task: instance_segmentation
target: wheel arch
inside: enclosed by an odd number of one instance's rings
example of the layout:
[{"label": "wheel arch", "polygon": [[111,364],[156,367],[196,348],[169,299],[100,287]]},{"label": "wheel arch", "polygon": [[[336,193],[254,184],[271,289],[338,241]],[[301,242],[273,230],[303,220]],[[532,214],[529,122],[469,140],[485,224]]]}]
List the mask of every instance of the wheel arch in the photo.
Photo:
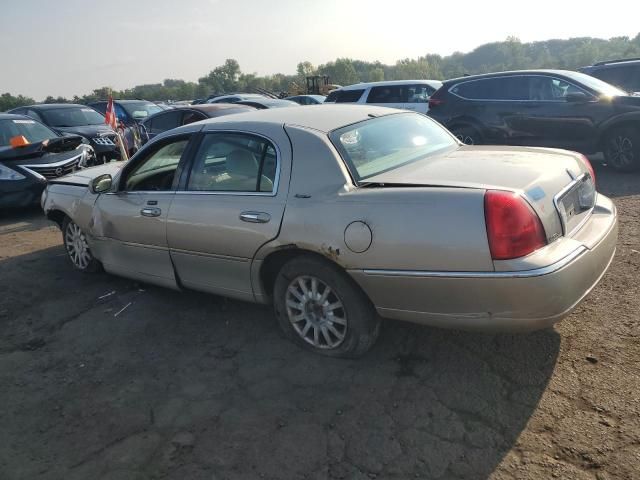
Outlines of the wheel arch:
[{"label": "wheel arch", "polygon": [[260,263],[256,277],[258,290],[267,302],[272,301],[273,292],[277,276],[282,267],[288,262],[295,258],[303,256],[307,256],[315,258],[331,266],[341,272],[370,300],[367,294],[356,281],[341,264],[337,262],[328,254],[322,254],[315,251],[299,247],[295,245],[279,247],[269,253]]},{"label": "wheel arch", "polygon": [[617,129],[630,127],[636,129],[640,136],[640,129],[639,124],[640,120],[640,116],[635,115],[633,116],[625,116],[617,118],[609,122],[602,127],[601,132],[599,136],[597,145],[599,150],[602,151],[605,145],[606,140],[608,135],[613,131]]},{"label": "wheel arch", "polygon": [[53,209],[46,212],[46,218],[53,222],[57,224],[61,230],[65,218],[70,216],[67,213],[60,209]]}]

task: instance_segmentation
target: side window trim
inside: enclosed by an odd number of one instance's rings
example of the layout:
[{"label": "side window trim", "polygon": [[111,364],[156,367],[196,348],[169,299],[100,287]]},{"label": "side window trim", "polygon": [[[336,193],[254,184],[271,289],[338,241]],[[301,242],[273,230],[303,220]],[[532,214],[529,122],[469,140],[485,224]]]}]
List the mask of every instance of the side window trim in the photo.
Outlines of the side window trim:
[{"label": "side window trim", "polygon": [[[179,173],[180,177],[175,194],[202,195],[252,196],[277,197],[279,190],[280,179],[282,164],[282,159],[281,152],[276,142],[272,139],[262,134],[254,132],[239,130],[226,129],[224,130],[211,130],[204,132],[199,132],[196,139],[192,139],[192,146],[188,145],[186,150],[190,150],[186,161],[183,165],[181,158],[182,169]],[[264,152],[265,154],[269,143],[276,152],[276,164],[275,177],[273,183],[273,190],[270,192],[264,192],[256,191],[252,192],[234,191],[208,191],[188,190],[188,183],[191,171],[194,165],[196,154],[206,135],[218,135],[221,134],[242,134],[257,137],[268,142],[267,147]]]},{"label": "side window trim", "polygon": [[485,81],[493,79],[520,77],[541,77],[564,82],[578,89],[588,95],[592,102],[596,97],[590,92],[568,80],[551,75],[537,74],[521,74],[519,75],[514,75],[500,76],[477,79],[462,81],[453,85],[448,89],[448,93],[467,101],[496,102],[535,102],[558,103],[565,103],[565,100],[521,100],[499,99],[485,99],[477,98],[479,99],[468,98],[452,91],[456,87],[468,83]]}]

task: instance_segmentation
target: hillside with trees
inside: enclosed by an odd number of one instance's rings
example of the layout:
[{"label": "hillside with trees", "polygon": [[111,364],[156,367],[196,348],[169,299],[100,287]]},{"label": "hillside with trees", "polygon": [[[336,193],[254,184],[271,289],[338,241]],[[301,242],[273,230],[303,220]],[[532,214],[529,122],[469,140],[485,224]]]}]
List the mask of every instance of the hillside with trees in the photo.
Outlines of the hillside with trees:
[{"label": "hillside with trees", "polygon": [[[325,64],[315,66],[307,61],[299,62],[296,74],[277,74],[265,76],[242,72],[239,63],[233,59],[229,59],[222,65],[216,67],[196,82],[190,82],[178,79],[166,79],[162,83],[141,85],[128,89],[113,92],[115,98],[138,98],[150,100],[187,100],[205,97],[211,94],[235,91],[252,91],[259,88],[279,93],[290,91],[293,83],[303,86],[306,74],[329,74],[332,83],[343,85],[369,81],[412,79],[446,79],[464,75],[509,70],[536,68],[575,69],[601,60],[623,58],[640,57],[640,33],[635,38],[615,37],[607,40],[588,37],[523,43],[518,38],[510,37],[505,41],[485,44],[468,53],[457,52],[447,56],[431,54],[412,59],[408,58],[398,60],[394,65],[343,58],[338,58]],[[83,97],[75,96],[71,99],[47,97],[44,103],[65,102],[87,103],[99,99],[104,99],[108,94],[108,87],[102,87]],[[24,104],[34,103],[33,99],[21,95],[15,96],[5,93],[0,96],[0,112]]]}]

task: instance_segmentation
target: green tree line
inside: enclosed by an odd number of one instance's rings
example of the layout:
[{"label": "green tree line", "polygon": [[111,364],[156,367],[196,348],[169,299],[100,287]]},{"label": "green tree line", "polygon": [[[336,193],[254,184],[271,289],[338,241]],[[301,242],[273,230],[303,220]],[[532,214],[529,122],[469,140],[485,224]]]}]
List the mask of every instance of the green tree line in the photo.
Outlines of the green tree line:
[{"label": "green tree line", "polygon": [[[572,70],[605,59],[640,57],[640,33],[635,37],[615,37],[608,40],[588,37],[523,43],[517,37],[510,37],[505,41],[485,44],[468,53],[457,52],[447,56],[429,54],[415,58],[404,58],[391,65],[346,58],[338,58],[325,64],[315,66],[307,61],[299,62],[295,74],[277,74],[265,76],[242,72],[239,63],[233,59],[226,60],[224,64],[216,67],[196,82],[190,82],[178,79],[166,79],[161,83],[140,85],[127,89],[113,92],[114,98],[129,99],[143,99],[155,101],[178,100],[189,100],[226,92],[266,90],[277,93],[286,92],[293,94],[306,85],[305,76],[313,74],[329,75],[331,83],[345,85],[361,82],[388,80],[417,79],[442,79],[458,77],[464,75],[509,70],[543,68],[567,69]],[[48,96],[43,103],[59,103],[63,102],[86,103],[107,98],[109,87],[101,87],[84,96],[75,96],[71,99]],[[0,111],[35,102],[33,98],[5,93],[0,96]]]}]

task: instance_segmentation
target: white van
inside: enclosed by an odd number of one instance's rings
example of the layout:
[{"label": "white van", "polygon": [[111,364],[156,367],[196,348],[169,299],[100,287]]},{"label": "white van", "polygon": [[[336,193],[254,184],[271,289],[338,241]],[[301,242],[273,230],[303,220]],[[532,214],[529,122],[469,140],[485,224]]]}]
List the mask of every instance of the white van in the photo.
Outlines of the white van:
[{"label": "white van", "polygon": [[368,104],[416,111],[422,113],[426,113],[428,109],[428,100],[433,93],[442,86],[442,82],[435,80],[398,80],[378,82],[361,83],[339,88],[329,93],[324,103],[349,103]]}]

